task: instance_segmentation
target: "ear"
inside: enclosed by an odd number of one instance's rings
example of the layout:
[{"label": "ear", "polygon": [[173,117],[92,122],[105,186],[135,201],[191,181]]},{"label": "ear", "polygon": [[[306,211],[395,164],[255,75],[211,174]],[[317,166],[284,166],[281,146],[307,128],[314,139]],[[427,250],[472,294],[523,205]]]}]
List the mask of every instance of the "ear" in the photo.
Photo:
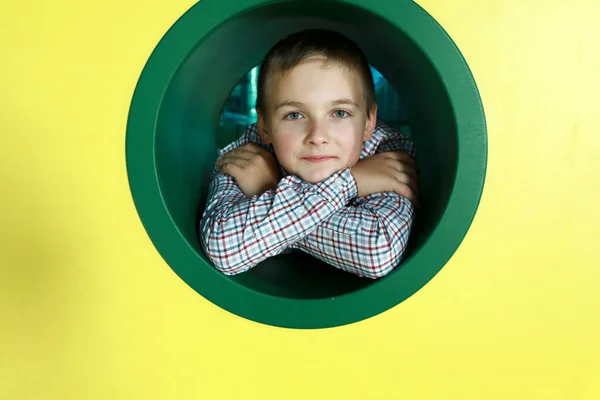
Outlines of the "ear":
[{"label": "ear", "polygon": [[268,130],[266,125],[265,118],[262,112],[258,111],[258,119],[257,124],[258,132],[263,142],[268,145],[272,143],[270,137]]},{"label": "ear", "polygon": [[367,141],[371,138],[375,128],[377,120],[377,104],[375,104],[375,106],[369,111],[367,115],[368,117],[365,124],[365,129],[363,137],[363,141]]}]

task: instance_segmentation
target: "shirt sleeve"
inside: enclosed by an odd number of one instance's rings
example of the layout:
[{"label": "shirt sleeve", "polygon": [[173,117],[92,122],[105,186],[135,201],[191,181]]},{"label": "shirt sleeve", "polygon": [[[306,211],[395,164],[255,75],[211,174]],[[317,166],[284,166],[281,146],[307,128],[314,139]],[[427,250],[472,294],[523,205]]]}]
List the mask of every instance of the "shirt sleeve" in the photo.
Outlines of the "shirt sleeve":
[{"label": "shirt sleeve", "polygon": [[268,191],[259,196],[248,197],[243,194],[231,176],[216,173],[210,187],[208,201],[200,225],[201,242],[204,250],[217,269],[227,275],[235,275],[246,271],[265,259],[279,254],[291,245],[315,230],[320,223],[349,202],[357,193],[356,183],[349,170],[345,169],[336,173],[318,184],[310,184],[292,175],[287,176],[281,180],[276,188]]},{"label": "shirt sleeve", "polygon": [[353,206],[349,206],[339,209],[326,219],[312,232],[294,245],[294,248],[301,250],[333,266],[359,276],[374,279],[380,278],[386,275],[396,267],[402,260],[406,249],[414,217],[414,210],[412,204],[404,198],[394,193],[387,192],[374,194],[358,199]]},{"label": "shirt sleeve", "polygon": [[375,148],[374,152],[375,154],[383,152],[394,151],[403,151],[408,153],[411,157],[416,158],[416,152],[414,142],[410,137],[404,134],[398,129],[389,123],[382,121],[378,121],[377,128],[378,132],[382,137]]},{"label": "shirt sleeve", "polygon": [[[413,206],[407,199],[392,192],[386,192],[353,199],[350,205],[337,210],[325,220],[312,232],[293,246],[333,266],[359,276],[375,279],[385,276],[397,266],[403,259],[412,227],[415,212]],[[414,144],[411,139],[389,125],[381,123],[378,127],[379,133],[384,135],[385,139],[381,140],[376,148],[374,153],[399,150],[405,151],[415,158]]]}]

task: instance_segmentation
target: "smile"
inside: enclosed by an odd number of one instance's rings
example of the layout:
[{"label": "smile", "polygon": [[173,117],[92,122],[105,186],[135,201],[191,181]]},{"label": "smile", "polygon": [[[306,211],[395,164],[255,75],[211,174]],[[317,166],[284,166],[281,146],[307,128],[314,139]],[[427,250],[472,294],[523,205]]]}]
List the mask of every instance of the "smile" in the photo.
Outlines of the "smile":
[{"label": "smile", "polygon": [[303,157],[302,159],[309,162],[315,163],[319,163],[328,161],[335,158],[336,157],[326,156],[316,156],[312,157]]}]

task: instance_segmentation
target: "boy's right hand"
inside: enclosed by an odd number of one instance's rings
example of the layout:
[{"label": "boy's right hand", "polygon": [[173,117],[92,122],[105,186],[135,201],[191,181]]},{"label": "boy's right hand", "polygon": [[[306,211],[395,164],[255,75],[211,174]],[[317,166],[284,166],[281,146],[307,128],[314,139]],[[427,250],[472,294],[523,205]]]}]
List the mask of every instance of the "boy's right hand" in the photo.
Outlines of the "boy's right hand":
[{"label": "boy's right hand", "polygon": [[401,151],[382,152],[362,159],[350,170],[356,181],[358,189],[358,197],[366,196],[371,194],[385,192],[394,192],[403,197],[407,198],[414,206],[418,206],[418,180],[415,162],[408,153]]},{"label": "boy's right hand", "polygon": [[274,155],[269,151],[254,143],[249,143],[236,148],[225,154],[218,160],[216,164],[219,168],[219,172],[233,177],[241,191],[248,197],[259,196],[268,190],[276,188],[281,178]]}]

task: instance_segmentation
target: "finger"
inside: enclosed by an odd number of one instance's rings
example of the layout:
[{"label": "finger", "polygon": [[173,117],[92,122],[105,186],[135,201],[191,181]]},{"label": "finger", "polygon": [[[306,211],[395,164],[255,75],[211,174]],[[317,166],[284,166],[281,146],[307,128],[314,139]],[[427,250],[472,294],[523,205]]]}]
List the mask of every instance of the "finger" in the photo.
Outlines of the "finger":
[{"label": "finger", "polygon": [[413,192],[417,197],[420,195],[420,191],[418,183],[414,180],[411,179],[407,184],[407,186],[409,186]]},{"label": "finger", "polygon": [[412,191],[415,195],[419,196],[419,189],[418,182],[414,177],[409,174],[402,172],[395,174],[395,179],[396,179],[398,183],[408,186]]},{"label": "finger", "polygon": [[405,184],[409,184],[418,194],[418,178],[417,173],[415,169],[400,163],[393,162],[388,165],[389,173],[397,180]]},{"label": "finger", "polygon": [[265,150],[258,146],[251,146],[246,145],[239,147],[230,153],[234,154],[247,157],[252,157],[258,154],[259,154]]},{"label": "finger", "polygon": [[418,196],[419,192],[419,181],[417,171],[414,169],[406,169],[405,174],[409,177],[410,181],[410,185],[417,194]]},{"label": "finger", "polygon": [[418,181],[418,174],[416,168],[412,167],[412,166],[401,163],[396,162],[392,162],[391,164],[390,162],[390,168],[396,172],[408,175],[412,180],[417,181]]},{"label": "finger", "polygon": [[253,143],[249,143],[238,147],[230,152],[231,153],[240,154],[244,154],[248,156],[254,156],[261,153],[261,152],[268,151]]},{"label": "finger", "polygon": [[246,162],[240,161],[228,161],[230,162],[225,162],[218,167],[220,173],[230,175],[236,177],[240,175],[245,169]]},{"label": "finger", "polygon": [[221,158],[217,160],[217,164],[225,162],[226,160],[237,159],[235,158],[240,158],[240,156],[239,152],[232,151],[222,156]]},{"label": "finger", "polygon": [[218,166],[222,166],[228,164],[236,164],[243,168],[247,166],[250,161],[248,159],[236,156],[237,155],[231,155],[218,161],[216,165]]},{"label": "finger", "polygon": [[417,166],[415,161],[410,156],[406,155],[405,156],[399,155],[392,155],[388,155],[386,160],[386,164],[393,167],[399,171],[408,173],[416,178],[418,174],[417,171]]},{"label": "finger", "polygon": [[228,163],[220,167],[220,173],[225,174],[233,177],[236,178],[237,176],[243,169],[242,167],[234,163]]},{"label": "finger", "polygon": [[416,207],[420,207],[420,204],[417,196],[412,189],[408,186],[403,184],[399,184],[396,189],[395,192],[399,195],[406,198],[408,200]]},{"label": "finger", "polygon": [[220,161],[221,164],[232,163],[236,163],[240,165],[240,166],[244,166],[252,160],[242,155],[235,155],[233,154],[221,160]]},{"label": "finger", "polygon": [[405,163],[412,165],[415,165],[415,161],[412,156],[406,152],[402,151],[392,151],[388,152],[381,153],[383,154],[388,158]]}]

